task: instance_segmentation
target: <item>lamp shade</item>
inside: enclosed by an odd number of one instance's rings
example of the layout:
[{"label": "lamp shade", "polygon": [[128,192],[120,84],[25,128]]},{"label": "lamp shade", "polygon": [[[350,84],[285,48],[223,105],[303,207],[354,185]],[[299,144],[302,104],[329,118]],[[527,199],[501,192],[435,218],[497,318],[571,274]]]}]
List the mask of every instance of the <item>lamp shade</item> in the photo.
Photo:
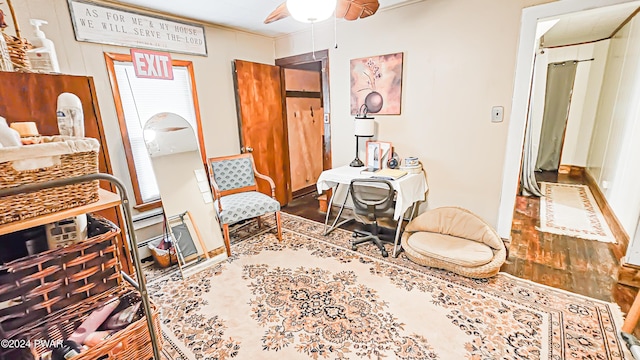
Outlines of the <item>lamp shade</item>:
[{"label": "lamp shade", "polygon": [[286,3],[287,10],[294,19],[301,22],[309,23],[322,21],[327,19],[331,16],[335,9],[337,0],[287,0]]},{"label": "lamp shade", "polygon": [[356,118],[354,124],[354,133],[356,136],[369,137],[374,136],[375,132],[375,121],[371,118]]}]

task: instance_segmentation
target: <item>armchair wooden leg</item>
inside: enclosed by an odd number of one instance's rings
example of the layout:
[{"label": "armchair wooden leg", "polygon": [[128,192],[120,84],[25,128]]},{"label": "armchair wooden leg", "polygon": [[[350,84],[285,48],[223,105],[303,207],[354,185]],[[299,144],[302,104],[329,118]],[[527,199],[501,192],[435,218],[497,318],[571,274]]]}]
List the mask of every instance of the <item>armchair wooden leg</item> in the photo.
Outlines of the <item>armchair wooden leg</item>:
[{"label": "armchair wooden leg", "polygon": [[230,245],[229,225],[228,224],[224,224],[223,227],[223,234],[226,250],[228,258],[229,257],[231,256]]},{"label": "armchair wooden leg", "polygon": [[274,214],[276,215],[277,231],[277,236],[279,241],[282,241],[282,236],[281,219],[281,215],[280,211],[278,211]]},{"label": "armchair wooden leg", "polygon": [[257,219],[258,228],[259,230],[262,226],[261,216],[258,216]]}]

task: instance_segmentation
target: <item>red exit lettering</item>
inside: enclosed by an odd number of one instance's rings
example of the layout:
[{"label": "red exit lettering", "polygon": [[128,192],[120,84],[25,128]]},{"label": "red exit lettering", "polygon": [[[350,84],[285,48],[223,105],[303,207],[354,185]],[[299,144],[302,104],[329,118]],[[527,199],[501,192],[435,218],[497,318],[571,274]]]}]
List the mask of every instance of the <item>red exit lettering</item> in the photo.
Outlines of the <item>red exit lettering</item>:
[{"label": "red exit lettering", "polygon": [[136,76],[140,78],[149,78],[158,79],[173,80],[173,73],[170,54],[166,53],[147,50],[135,49],[130,50]]}]

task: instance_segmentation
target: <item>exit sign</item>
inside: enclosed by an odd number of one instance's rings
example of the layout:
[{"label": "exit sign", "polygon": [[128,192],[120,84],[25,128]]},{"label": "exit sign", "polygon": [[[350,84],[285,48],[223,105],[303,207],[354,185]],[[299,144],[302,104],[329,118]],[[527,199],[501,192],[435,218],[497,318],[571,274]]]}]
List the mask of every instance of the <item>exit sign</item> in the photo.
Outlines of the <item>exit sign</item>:
[{"label": "exit sign", "polygon": [[169,53],[137,49],[131,49],[130,51],[136,76],[140,78],[149,78],[156,79],[173,80],[173,73],[171,61],[171,57]]}]

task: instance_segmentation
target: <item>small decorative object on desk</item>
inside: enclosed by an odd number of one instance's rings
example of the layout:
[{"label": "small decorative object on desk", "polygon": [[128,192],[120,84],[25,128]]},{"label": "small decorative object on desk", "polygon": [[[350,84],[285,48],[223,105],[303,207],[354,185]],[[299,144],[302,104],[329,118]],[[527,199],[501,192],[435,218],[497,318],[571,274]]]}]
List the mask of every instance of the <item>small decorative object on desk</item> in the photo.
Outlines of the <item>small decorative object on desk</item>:
[{"label": "small decorative object on desk", "polygon": [[387,163],[387,167],[392,169],[396,169],[399,167],[400,163],[399,157],[397,153],[394,151],[393,151],[391,156],[388,160]]},{"label": "small decorative object on desk", "polygon": [[422,171],[422,165],[418,159],[417,157],[408,157],[404,159],[404,163],[398,168],[402,170],[403,170],[410,174],[414,174],[421,173]]},{"label": "small decorative object on desk", "polygon": [[408,168],[413,167],[418,167],[420,164],[419,159],[416,157],[408,157],[404,159],[403,166]]}]

